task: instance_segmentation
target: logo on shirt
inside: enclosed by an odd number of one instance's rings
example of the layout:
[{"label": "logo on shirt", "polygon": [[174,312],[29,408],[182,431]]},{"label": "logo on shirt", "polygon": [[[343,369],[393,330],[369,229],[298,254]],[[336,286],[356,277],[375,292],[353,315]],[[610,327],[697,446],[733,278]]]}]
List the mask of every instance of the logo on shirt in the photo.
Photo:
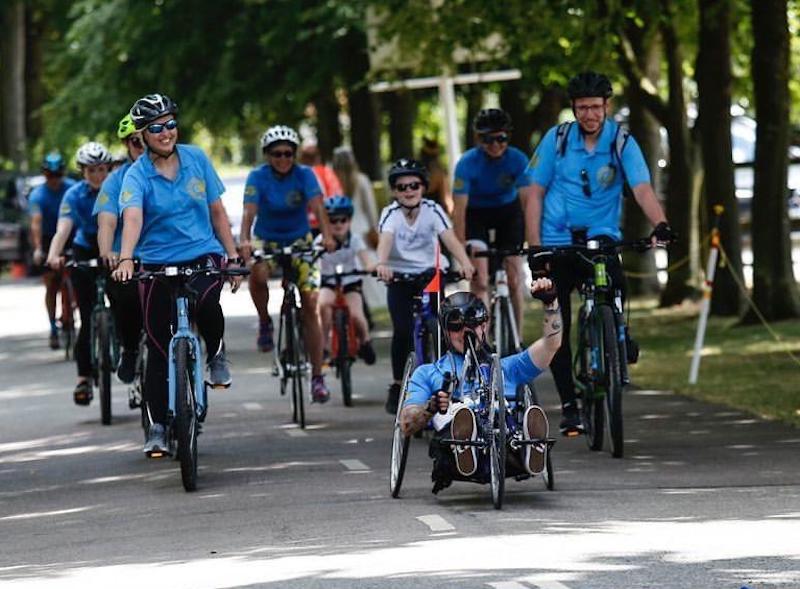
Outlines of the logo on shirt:
[{"label": "logo on shirt", "polygon": [[132,192],[128,190],[125,190],[121,193],[120,200],[122,203],[126,203],[131,200],[133,196]]},{"label": "logo on shirt", "polygon": [[245,188],[244,196],[249,197],[255,196],[256,192],[256,187],[252,185],[250,185]]},{"label": "logo on shirt", "polygon": [[99,206],[103,206],[107,204],[110,200],[108,194],[105,192],[101,192],[97,198],[97,202]]},{"label": "logo on shirt", "polygon": [[463,179],[461,178],[455,178],[453,187],[455,191],[463,190],[465,184]]},{"label": "logo on shirt", "polygon": [[187,183],[187,190],[192,198],[196,200],[201,200],[205,199],[206,193],[206,186],[204,181],[195,177],[190,179]]},{"label": "logo on shirt", "polygon": [[507,189],[513,187],[515,182],[515,178],[512,174],[508,173],[503,173],[498,176],[498,184],[503,188]]},{"label": "logo on shirt", "polygon": [[615,166],[611,165],[605,165],[598,170],[596,175],[599,185],[604,188],[607,188],[612,185],[616,177],[616,170]]},{"label": "logo on shirt", "polygon": [[60,215],[67,215],[71,213],[71,209],[70,205],[66,202],[65,202],[61,204],[59,211]]},{"label": "logo on shirt", "polygon": [[296,190],[287,192],[285,199],[285,202],[288,207],[297,207],[303,204],[303,194]]}]

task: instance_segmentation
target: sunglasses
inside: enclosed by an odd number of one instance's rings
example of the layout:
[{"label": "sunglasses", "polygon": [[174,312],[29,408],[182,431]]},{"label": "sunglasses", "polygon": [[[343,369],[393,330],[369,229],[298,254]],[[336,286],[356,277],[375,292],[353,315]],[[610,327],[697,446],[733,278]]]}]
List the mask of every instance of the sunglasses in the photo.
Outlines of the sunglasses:
[{"label": "sunglasses", "polygon": [[137,136],[133,136],[135,137],[130,137],[128,140],[129,145],[137,149],[141,149],[144,147],[141,138]]},{"label": "sunglasses", "polygon": [[465,316],[460,310],[456,309],[447,314],[444,320],[445,329],[450,332],[457,332],[467,328],[474,329],[486,322],[487,318],[484,313],[471,313]]},{"label": "sunglasses", "polygon": [[494,143],[503,144],[509,142],[509,135],[504,133],[495,135],[485,134],[480,136],[481,142],[486,145],[490,145]]},{"label": "sunglasses", "polygon": [[284,158],[288,159],[294,157],[294,152],[290,150],[283,151],[281,150],[273,150],[268,152],[268,156],[275,158]]},{"label": "sunglasses", "polygon": [[394,187],[395,191],[397,192],[416,191],[422,186],[422,182],[411,182],[406,184],[402,183],[396,183]]},{"label": "sunglasses", "polygon": [[329,222],[332,224],[343,224],[349,221],[349,217],[329,217]]},{"label": "sunglasses", "polygon": [[165,129],[170,131],[175,129],[178,127],[178,123],[176,119],[171,119],[163,123],[155,123],[149,124],[146,128],[149,133],[154,134],[158,134],[164,131]]},{"label": "sunglasses", "polygon": [[585,169],[580,170],[580,176],[582,184],[582,189],[584,194],[587,198],[591,197],[591,193],[592,195],[590,184],[588,171]]}]

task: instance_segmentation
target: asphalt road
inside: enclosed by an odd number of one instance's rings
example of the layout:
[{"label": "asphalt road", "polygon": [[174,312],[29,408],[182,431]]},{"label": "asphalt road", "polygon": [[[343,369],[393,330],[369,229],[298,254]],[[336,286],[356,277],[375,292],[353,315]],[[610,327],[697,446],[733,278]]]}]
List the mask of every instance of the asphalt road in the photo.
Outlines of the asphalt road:
[{"label": "asphalt road", "polygon": [[[329,377],[335,398],[326,405],[309,407],[305,432],[291,426],[288,400],[279,396],[276,380],[267,374],[267,358],[253,350],[255,323],[246,293],[225,297],[228,353],[233,363],[234,387],[211,393],[211,411],[200,440],[199,490],[189,495],[183,490],[176,461],[147,461],[142,454],[138,413],[128,410],[124,386],[115,385],[114,424],[101,426],[98,405],[77,408],[71,399],[75,367],[46,347],[40,286],[28,282],[0,285],[0,587],[229,587],[356,588],[385,587],[539,589],[799,587],[800,577],[800,431],[660,391],[631,390],[626,399],[627,457],[620,460],[589,451],[582,439],[559,440],[553,451],[557,489],[547,492],[541,479],[508,483],[504,510],[493,510],[488,487],[460,482],[434,497],[424,439],[414,441],[401,499],[391,499],[387,490],[391,419],[382,408],[389,368],[385,340],[379,345],[380,359],[376,367],[356,366],[356,407],[343,408],[336,381]],[[558,420],[552,383],[546,375],[539,382],[552,421]]]}]

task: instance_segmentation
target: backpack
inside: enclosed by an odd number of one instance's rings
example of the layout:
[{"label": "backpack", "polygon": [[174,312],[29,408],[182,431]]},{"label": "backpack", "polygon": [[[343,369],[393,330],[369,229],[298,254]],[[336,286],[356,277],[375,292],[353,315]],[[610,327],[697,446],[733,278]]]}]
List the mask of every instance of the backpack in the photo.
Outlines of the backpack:
[{"label": "backpack", "polygon": [[[630,136],[630,131],[618,124],[612,143],[611,153],[616,162],[614,162],[622,174],[623,184],[623,193],[626,197],[631,195],[632,191],[628,183],[622,161],[622,154]],[[558,157],[563,157],[566,152],[568,136],[574,121],[559,124],[556,130],[556,153]]]}]

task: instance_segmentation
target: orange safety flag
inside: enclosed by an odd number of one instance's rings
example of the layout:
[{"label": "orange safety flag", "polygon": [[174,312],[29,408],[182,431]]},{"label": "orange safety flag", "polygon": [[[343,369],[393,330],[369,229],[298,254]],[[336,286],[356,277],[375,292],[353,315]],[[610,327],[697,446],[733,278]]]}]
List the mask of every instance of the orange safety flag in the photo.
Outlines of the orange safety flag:
[{"label": "orange safety flag", "polygon": [[424,292],[433,293],[439,293],[441,289],[440,278],[440,246],[438,237],[434,237],[435,241],[435,274],[431,280],[424,289]]}]

